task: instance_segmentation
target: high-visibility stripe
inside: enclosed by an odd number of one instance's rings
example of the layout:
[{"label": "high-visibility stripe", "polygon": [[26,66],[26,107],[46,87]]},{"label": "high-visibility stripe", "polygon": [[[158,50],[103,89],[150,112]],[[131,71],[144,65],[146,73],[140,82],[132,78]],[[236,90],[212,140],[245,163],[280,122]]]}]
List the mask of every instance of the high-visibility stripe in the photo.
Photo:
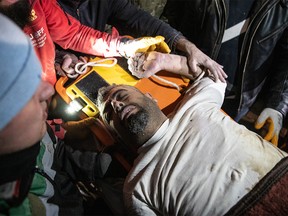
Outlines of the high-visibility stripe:
[{"label": "high-visibility stripe", "polygon": [[223,43],[232,39],[239,36],[241,34],[245,32],[246,32],[249,21],[249,17],[248,19],[246,19],[239,23],[225,30],[224,35],[222,40],[222,44]]}]

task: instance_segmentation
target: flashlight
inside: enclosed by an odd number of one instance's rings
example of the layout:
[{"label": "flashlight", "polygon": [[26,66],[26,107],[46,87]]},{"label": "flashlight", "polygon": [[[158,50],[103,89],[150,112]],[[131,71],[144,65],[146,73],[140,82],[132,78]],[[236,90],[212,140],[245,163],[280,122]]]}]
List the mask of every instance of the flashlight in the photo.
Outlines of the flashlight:
[{"label": "flashlight", "polygon": [[67,112],[71,113],[76,112],[77,112],[83,109],[87,104],[81,97],[78,97],[74,99],[69,103],[69,106],[67,110]]}]

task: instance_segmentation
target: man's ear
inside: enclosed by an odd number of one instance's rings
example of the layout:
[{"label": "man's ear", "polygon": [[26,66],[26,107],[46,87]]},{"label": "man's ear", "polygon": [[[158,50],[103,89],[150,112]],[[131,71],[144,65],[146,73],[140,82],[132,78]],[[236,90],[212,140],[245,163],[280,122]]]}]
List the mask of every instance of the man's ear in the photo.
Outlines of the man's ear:
[{"label": "man's ear", "polygon": [[151,94],[147,92],[146,94],[145,92],[145,96],[149,98],[155,102],[157,103],[159,101],[157,99],[153,98]]}]

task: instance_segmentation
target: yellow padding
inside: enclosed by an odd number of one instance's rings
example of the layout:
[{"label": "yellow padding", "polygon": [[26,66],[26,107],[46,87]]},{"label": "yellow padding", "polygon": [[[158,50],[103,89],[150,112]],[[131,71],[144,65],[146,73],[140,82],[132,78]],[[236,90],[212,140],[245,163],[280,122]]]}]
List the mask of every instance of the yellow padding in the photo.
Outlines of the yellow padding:
[{"label": "yellow padding", "polygon": [[[98,115],[99,112],[95,104],[96,100],[97,90],[101,87],[107,83],[111,85],[112,83],[119,84],[125,84],[133,86],[138,82],[138,79],[134,77],[129,73],[125,71],[122,67],[117,64],[115,66],[111,67],[94,66],[90,71],[85,74],[81,76],[72,84],[66,88],[66,93],[72,101],[76,99],[82,103],[83,107],[82,111],[87,115],[91,117]],[[96,61],[100,59],[99,57],[89,60],[91,61]],[[110,63],[108,61],[104,63]],[[86,93],[85,91],[86,88]]]}]

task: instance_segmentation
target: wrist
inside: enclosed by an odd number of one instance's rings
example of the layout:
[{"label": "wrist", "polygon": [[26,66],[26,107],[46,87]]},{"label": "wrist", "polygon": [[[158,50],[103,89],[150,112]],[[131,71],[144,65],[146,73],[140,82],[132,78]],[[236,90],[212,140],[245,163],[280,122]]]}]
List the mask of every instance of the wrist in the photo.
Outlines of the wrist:
[{"label": "wrist", "polygon": [[117,50],[120,56],[126,58],[128,58],[128,56],[126,52],[126,49],[127,43],[130,39],[126,37],[121,37],[121,39],[119,41]]},{"label": "wrist", "polygon": [[184,56],[177,55],[171,54],[161,54],[161,69],[167,71],[184,76],[190,79],[193,77],[189,74],[189,70],[187,62],[187,58]]},{"label": "wrist", "polygon": [[179,38],[179,39],[176,46],[177,49],[183,52],[188,53],[196,47],[196,45],[188,40],[183,36],[184,37]]}]

